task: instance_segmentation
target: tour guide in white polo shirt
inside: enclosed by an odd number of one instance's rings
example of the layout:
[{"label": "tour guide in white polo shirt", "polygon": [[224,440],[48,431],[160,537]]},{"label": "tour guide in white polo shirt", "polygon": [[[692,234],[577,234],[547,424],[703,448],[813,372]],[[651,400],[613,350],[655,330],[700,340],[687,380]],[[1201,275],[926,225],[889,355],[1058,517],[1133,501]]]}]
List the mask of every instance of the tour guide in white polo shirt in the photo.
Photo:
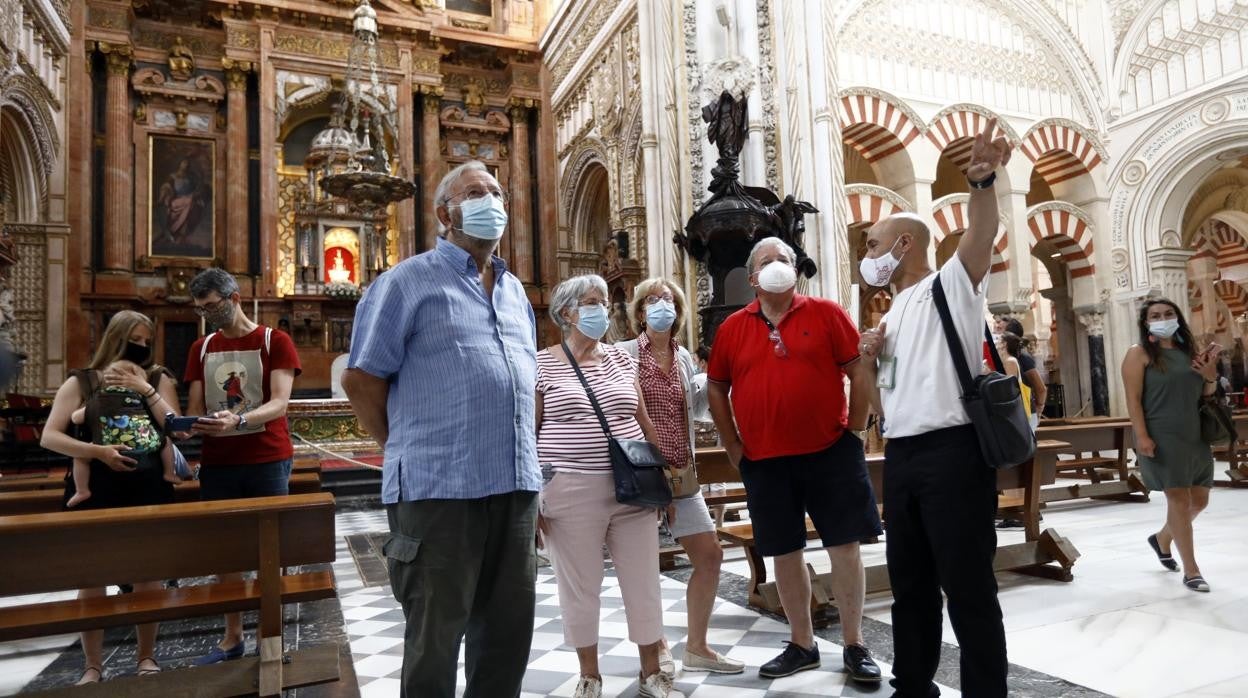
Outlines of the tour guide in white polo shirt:
[{"label": "tour guide in white polo shirt", "polygon": [[535,608],[535,530],[541,475],[537,464],[534,401],[536,378],[536,341],[534,315],[521,283],[493,253],[507,223],[503,191],[481,162],[469,162],[449,172],[435,191],[436,214],[445,234],[432,250],[402,262],[372,283],[357,308],[349,365],[342,383],[361,424],[385,450],[382,498],[387,507],[391,536],[385,546],[392,587],[407,620],[400,696],[444,698],[454,697],[460,640],[465,637],[466,698],[518,697],[529,656]]},{"label": "tour guide in white polo shirt", "polygon": [[992,139],[997,125],[994,118],[975,139],[967,175],[970,189],[969,222],[954,256],[935,274],[928,263],[929,232],[924,222],[912,215],[893,216],[873,226],[867,236],[867,253],[860,266],[865,283],[874,287],[893,286],[893,304],[877,329],[864,333],[859,351],[876,372],[877,408],[883,416],[887,441],[884,480],[887,561],[893,596],[894,696],[908,698],[940,695],[933,679],[939,664],[942,630],[942,589],[948,599],[949,614],[961,651],[961,693],[976,698],[1005,698],[1008,665],[1002,619],[992,565],[996,547],[994,516],[996,501],[996,472],[983,461],[975,431],[960,401],[961,391],[931,291],[938,272],[968,366],[979,367],[985,328],[985,291],[998,222],[994,171],[1008,162],[1012,147],[1005,138]]}]

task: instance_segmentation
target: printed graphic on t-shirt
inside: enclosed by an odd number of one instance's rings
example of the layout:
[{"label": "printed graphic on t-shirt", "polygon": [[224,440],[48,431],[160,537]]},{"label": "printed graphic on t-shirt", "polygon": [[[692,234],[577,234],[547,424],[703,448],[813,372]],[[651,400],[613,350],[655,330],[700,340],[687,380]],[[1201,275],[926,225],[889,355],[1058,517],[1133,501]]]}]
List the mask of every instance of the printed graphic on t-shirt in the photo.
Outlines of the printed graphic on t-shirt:
[{"label": "printed graphic on t-shirt", "polygon": [[[259,407],[263,401],[263,370],[261,350],[208,352],[205,358],[204,369],[205,404],[210,412],[226,410],[236,414],[245,414]],[[227,432],[218,436],[231,436],[257,432],[264,429],[263,424],[232,432]]]}]

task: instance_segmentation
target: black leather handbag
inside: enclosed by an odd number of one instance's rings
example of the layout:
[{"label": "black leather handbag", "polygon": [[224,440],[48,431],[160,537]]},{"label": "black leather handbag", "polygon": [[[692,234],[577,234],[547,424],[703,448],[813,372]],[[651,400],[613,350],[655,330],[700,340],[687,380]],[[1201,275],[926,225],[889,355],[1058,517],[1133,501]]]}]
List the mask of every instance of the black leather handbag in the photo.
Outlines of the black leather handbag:
[{"label": "black leather handbag", "polygon": [[[941,281],[938,274],[932,286],[933,298],[940,316],[944,333],[962,388],[962,402],[975,429],[984,459],[989,466],[1000,469],[1014,467],[1031,459],[1036,451],[1036,439],[1030,425],[1022,397],[1021,387],[1017,378],[995,371],[972,377],[955,327],[953,323]],[[991,335],[985,323],[985,338],[996,366],[1003,369],[1004,365],[991,338]]]},{"label": "black leather handbag", "polygon": [[572,353],[565,342],[561,346],[583,387],[607,438],[610,461],[612,468],[617,502],[634,506],[653,508],[666,508],[672,502],[672,493],[667,476],[668,465],[657,446],[645,440],[619,439],[613,436],[604,414],[595,396]]},{"label": "black leather handbag", "polygon": [[1210,445],[1217,445],[1229,442],[1234,443],[1239,439],[1233,420],[1230,409],[1215,399],[1202,398],[1198,407],[1200,422],[1201,440]]}]

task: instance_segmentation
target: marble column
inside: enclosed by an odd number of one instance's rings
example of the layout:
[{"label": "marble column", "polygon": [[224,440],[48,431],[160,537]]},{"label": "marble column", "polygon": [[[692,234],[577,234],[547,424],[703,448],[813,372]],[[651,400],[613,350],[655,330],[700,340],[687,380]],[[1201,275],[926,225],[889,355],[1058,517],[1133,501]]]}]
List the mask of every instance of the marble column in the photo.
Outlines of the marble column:
[{"label": "marble column", "polygon": [[1107,368],[1105,352],[1104,335],[1105,312],[1101,309],[1082,311],[1078,317],[1087,334],[1089,372],[1093,415],[1101,416],[1109,414],[1109,398]]},{"label": "marble column", "polygon": [[233,274],[246,274],[249,268],[248,181],[248,142],[246,100],[248,66],[225,58],[224,63],[227,86],[227,145],[226,164],[227,178],[226,199],[228,203],[226,218],[226,268]]},{"label": "marble column", "polygon": [[512,247],[513,271],[523,283],[534,283],[533,268],[532,213],[530,193],[532,184],[530,171],[531,155],[529,151],[529,120],[530,107],[523,104],[513,104],[509,111],[512,124],[512,140],[510,170],[510,192],[509,213]]},{"label": "marble column", "polygon": [[1207,334],[1211,335],[1216,331],[1217,325],[1218,297],[1214,285],[1219,276],[1216,257],[1205,256],[1198,259],[1194,258],[1189,261],[1187,265],[1190,280],[1195,282],[1200,292],[1202,300],[1202,308],[1199,316],[1187,315],[1195,335],[1198,339]]},{"label": "marble column", "polygon": [[104,216],[103,267],[105,271],[131,271],[134,263],[133,196],[132,177],[133,169],[129,77],[132,60],[132,52],[129,46],[112,46],[107,55],[106,111],[105,120]]},{"label": "marble column", "polygon": [[434,203],[435,191],[444,173],[440,136],[440,95],[426,92],[423,97],[423,112],[421,154],[421,174],[423,187],[423,199],[422,204],[425,214],[423,218],[425,225],[423,250],[430,250],[435,247],[438,233],[438,221]]},{"label": "marble column", "polygon": [[1066,287],[1062,286],[1043,290],[1041,294],[1052,303],[1058,341],[1058,346],[1056,367],[1059,374],[1057,382],[1050,375],[1050,382],[1056,382],[1063,386],[1064,397],[1062,407],[1066,416],[1074,416],[1081,407],[1081,391],[1076,330],[1069,293]]}]

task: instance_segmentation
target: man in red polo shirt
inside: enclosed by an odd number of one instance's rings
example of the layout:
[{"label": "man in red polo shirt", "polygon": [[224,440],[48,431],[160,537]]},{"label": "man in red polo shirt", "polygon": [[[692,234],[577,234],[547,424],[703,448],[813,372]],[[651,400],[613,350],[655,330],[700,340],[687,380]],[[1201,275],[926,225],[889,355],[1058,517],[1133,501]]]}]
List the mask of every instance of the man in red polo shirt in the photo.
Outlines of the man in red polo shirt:
[{"label": "man in red polo shirt", "polygon": [[[857,369],[859,333],[843,308],[829,300],[795,294],[795,254],[791,247],[774,236],[757,242],[746,263],[757,299],[725,320],[716,333],[708,371],[708,394],[711,413],[729,458],[740,469],[759,553],[774,558],[777,587],[791,630],[791,641],[781,655],[760,667],[761,677],[777,678],[820,666],[810,613],[811,588],[803,555],[807,543],[805,518],[809,514],[831,559],[833,592],[838,601],[845,646],[843,661],[853,680],[865,683],[880,683],[882,673],[861,641],[861,621],[865,582],[858,542],[882,532],[861,440],[851,431],[865,428],[869,389]],[[843,380],[852,379],[848,401]]]}]

